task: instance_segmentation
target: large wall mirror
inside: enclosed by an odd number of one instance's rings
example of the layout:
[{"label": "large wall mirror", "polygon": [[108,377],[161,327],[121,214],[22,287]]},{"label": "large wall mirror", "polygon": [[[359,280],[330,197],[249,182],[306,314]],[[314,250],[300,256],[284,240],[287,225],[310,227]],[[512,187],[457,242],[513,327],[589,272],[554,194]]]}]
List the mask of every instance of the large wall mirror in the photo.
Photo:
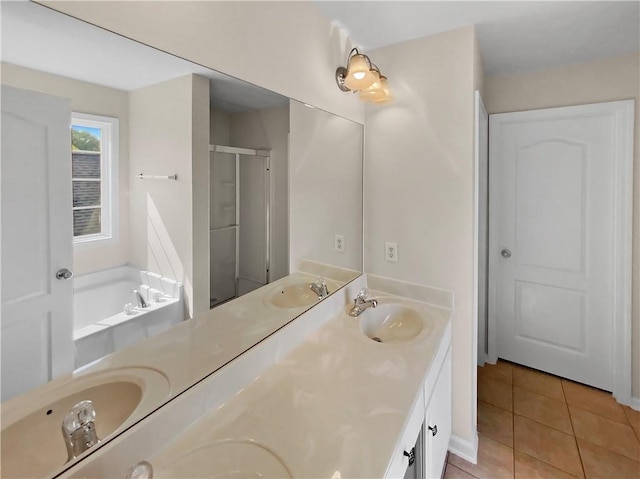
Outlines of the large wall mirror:
[{"label": "large wall mirror", "polygon": [[13,477],[51,477],[92,452],[74,454],[65,446],[63,420],[93,413],[75,405],[89,398],[96,415],[96,430],[102,444],[259,342],[362,272],[362,182],[363,126],[119,36],[31,2],[2,2],[2,333],[2,474]]}]

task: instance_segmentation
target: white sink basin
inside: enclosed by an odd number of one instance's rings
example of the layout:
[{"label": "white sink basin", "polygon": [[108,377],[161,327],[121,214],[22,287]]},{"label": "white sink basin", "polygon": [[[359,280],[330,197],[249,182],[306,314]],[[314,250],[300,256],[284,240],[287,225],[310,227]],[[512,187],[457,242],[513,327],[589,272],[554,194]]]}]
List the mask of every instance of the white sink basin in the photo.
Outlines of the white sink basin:
[{"label": "white sink basin", "polygon": [[154,467],[153,477],[157,479],[187,479],[196,478],[227,479],[291,478],[291,473],[283,462],[276,454],[260,444],[247,440],[225,440],[202,446],[189,451],[168,464],[159,464]]},{"label": "white sink basin", "polygon": [[415,339],[423,333],[427,333],[432,327],[431,323],[424,318],[419,312],[409,307],[398,304],[380,304],[375,308],[369,308],[359,315],[358,320],[360,329],[366,336],[374,341],[385,344],[407,343]]},{"label": "white sink basin", "polygon": [[[286,284],[281,284],[275,285],[264,295],[264,301],[267,305],[282,309],[293,309],[306,307],[307,308],[315,304],[319,301],[318,295],[311,290],[310,286],[315,280],[299,281]],[[331,280],[326,280],[327,287],[330,294],[340,287],[337,283]]]},{"label": "white sink basin", "polygon": [[19,396],[2,404],[1,459],[3,477],[28,478],[50,476],[61,468],[67,461],[67,453],[61,430],[62,420],[75,404],[83,400],[91,400],[96,410],[95,428],[99,439],[103,440],[129,423],[147,413],[167,399],[170,392],[169,384],[165,376],[154,370],[146,368],[120,368],[74,378],[70,376],[43,386],[40,394],[31,394],[28,401]]}]

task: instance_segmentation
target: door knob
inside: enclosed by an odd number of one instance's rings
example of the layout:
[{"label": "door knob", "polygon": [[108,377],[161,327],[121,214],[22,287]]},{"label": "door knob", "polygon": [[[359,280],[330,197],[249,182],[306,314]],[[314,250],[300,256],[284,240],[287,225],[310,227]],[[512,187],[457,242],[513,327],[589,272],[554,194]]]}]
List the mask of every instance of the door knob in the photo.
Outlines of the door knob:
[{"label": "door knob", "polygon": [[501,251],[501,255],[505,258],[510,258],[512,254],[510,250],[505,248]]},{"label": "door knob", "polygon": [[56,273],[56,278],[59,280],[67,280],[73,277],[73,273],[68,269],[66,268],[60,268]]}]

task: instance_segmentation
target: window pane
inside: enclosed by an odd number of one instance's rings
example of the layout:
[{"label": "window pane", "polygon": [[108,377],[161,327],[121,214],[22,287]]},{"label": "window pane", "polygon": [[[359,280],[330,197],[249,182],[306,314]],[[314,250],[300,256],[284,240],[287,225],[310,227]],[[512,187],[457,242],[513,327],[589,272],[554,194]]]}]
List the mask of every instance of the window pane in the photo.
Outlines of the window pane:
[{"label": "window pane", "polygon": [[80,236],[101,233],[101,211],[99,207],[95,209],[77,210],[73,210],[74,228],[74,236]]},{"label": "window pane", "polygon": [[77,181],[75,180],[72,182],[73,186],[73,207],[100,206],[101,194],[101,183],[98,181]]},{"label": "window pane", "polygon": [[100,146],[102,133],[100,128],[77,125],[72,125],[71,130],[72,150],[95,151],[102,151]]},{"label": "window pane", "polygon": [[99,179],[101,175],[101,157],[100,153],[91,153],[72,151],[72,178],[95,178]]}]

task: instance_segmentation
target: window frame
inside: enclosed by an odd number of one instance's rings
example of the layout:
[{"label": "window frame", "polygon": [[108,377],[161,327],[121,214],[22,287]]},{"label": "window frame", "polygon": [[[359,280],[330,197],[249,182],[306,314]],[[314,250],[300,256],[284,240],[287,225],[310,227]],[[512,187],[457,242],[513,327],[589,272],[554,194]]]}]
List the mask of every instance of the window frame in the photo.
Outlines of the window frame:
[{"label": "window frame", "polygon": [[[74,125],[101,129],[101,149],[100,153],[101,169],[100,187],[101,232],[82,236],[73,236],[74,247],[82,247],[104,245],[108,243],[117,241],[119,231],[118,227],[119,211],[118,207],[119,201],[118,175],[119,157],[119,118],[84,113],[72,112],[71,116],[70,131]],[[72,186],[74,180],[87,181],[87,178],[72,178]],[[72,204],[72,211],[89,208],[74,207]]]}]

